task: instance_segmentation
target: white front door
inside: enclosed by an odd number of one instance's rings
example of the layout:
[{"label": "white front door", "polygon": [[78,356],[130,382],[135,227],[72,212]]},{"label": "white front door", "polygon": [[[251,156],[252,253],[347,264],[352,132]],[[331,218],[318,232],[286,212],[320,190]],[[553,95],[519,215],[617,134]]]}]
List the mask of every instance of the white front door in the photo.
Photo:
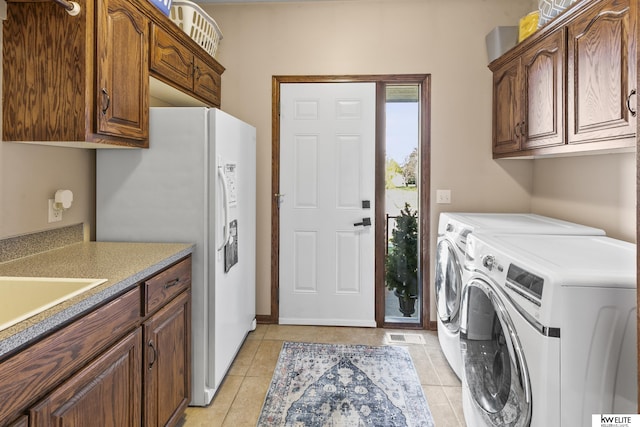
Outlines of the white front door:
[{"label": "white front door", "polygon": [[[375,327],[374,235],[375,219],[375,128],[376,83],[292,83],[281,85],[280,148],[280,248],[279,260],[280,314],[279,323],[284,324],[366,326]],[[370,220],[370,225],[354,225],[366,223],[365,217]]]}]

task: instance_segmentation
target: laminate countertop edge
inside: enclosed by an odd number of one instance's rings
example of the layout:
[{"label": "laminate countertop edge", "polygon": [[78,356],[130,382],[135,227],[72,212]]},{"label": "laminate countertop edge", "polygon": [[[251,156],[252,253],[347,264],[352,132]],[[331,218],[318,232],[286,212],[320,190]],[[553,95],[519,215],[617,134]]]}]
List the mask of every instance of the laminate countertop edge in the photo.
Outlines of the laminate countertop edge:
[{"label": "laminate countertop edge", "polygon": [[81,242],[8,262],[0,263],[0,276],[88,278],[107,279],[105,283],[97,286],[16,324],[0,332],[0,359],[36,341],[71,320],[111,300],[117,296],[133,288],[142,281],[163,269],[193,253],[194,243],[145,243],[123,242]]}]

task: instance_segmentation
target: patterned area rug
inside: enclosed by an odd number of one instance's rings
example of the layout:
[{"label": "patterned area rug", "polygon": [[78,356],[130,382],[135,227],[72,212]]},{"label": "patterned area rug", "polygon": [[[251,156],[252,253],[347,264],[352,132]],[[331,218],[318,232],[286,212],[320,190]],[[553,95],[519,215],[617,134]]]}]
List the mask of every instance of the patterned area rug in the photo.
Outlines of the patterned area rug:
[{"label": "patterned area rug", "polygon": [[433,427],[434,423],[407,348],[393,346],[375,347],[359,345],[341,345],[285,342],[280,354],[258,423],[259,427],[271,426],[302,427],[358,427],[362,426],[399,427]]}]

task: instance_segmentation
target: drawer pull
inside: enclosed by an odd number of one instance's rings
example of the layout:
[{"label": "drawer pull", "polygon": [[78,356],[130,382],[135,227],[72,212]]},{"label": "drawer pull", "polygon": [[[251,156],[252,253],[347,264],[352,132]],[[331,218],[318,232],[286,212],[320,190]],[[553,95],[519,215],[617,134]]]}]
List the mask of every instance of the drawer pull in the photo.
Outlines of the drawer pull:
[{"label": "drawer pull", "polygon": [[179,284],[180,282],[179,278],[177,278],[169,282],[166,282],[164,286],[164,289],[168,289]]}]

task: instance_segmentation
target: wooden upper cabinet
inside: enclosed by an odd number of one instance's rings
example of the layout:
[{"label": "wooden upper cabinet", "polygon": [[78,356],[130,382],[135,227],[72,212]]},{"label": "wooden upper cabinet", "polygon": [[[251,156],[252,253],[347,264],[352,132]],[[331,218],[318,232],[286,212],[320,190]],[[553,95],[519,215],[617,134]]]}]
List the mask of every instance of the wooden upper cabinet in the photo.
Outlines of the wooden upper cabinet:
[{"label": "wooden upper cabinet", "polygon": [[197,55],[175,36],[163,28],[154,24],[151,33],[151,62],[150,67],[151,75],[172,86],[182,90],[194,97],[211,106],[220,107],[220,91],[221,73],[225,70],[212,58],[207,58]]},{"label": "wooden upper cabinet", "polygon": [[172,83],[174,85],[190,91],[193,87],[193,53],[168,33],[156,25],[152,25],[151,38],[151,61],[150,68],[153,75],[158,76],[164,81]]},{"label": "wooden upper cabinet", "polygon": [[572,144],[634,137],[636,132],[636,121],[631,111],[636,109],[636,23],[637,9],[635,0],[605,0],[597,7],[588,10],[568,24],[568,142]]},{"label": "wooden upper cabinet", "polygon": [[131,2],[123,0],[78,0],[82,11],[76,16],[71,16],[61,7],[53,2],[7,2],[7,18],[3,25],[3,140],[8,141],[31,141],[74,146],[84,146],[89,143],[96,147],[102,144],[144,147],[148,146],[148,25],[145,17]]},{"label": "wooden upper cabinet", "polygon": [[636,89],[636,40],[637,0],[591,0],[578,3],[568,11],[490,64],[493,75],[493,158],[507,157],[556,155],[600,150],[635,148],[636,125],[635,112],[637,102]]},{"label": "wooden upper cabinet", "polygon": [[493,153],[505,153],[519,150],[520,146],[522,131],[522,118],[520,105],[522,97],[521,90],[522,71],[520,58],[516,58],[512,61],[508,62],[494,71],[493,76]]},{"label": "wooden upper cabinet", "polygon": [[493,80],[493,153],[497,155],[546,146],[564,144],[564,119],[565,115],[564,100],[564,51],[565,39],[563,30],[559,30],[538,41],[520,55],[494,69]]},{"label": "wooden upper cabinet", "polygon": [[[3,140],[33,142],[76,147],[98,148],[109,145],[145,148],[149,146],[150,74],[189,97],[180,97],[174,105],[190,105],[194,102],[220,108],[222,66],[148,0],[76,0],[82,11],[76,16],[71,16],[55,2],[38,0],[8,0],[7,17],[3,25]],[[162,100],[164,94],[154,93],[154,97]],[[163,99],[171,104],[173,100]]]},{"label": "wooden upper cabinet", "polygon": [[193,91],[196,95],[204,100],[209,104],[214,106],[219,107],[221,102],[221,76],[219,71],[207,61],[195,55],[194,60],[195,67]]},{"label": "wooden upper cabinet", "polygon": [[563,28],[552,33],[531,46],[522,56],[524,94],[525,98],[523,115],[524,123],[522,131],[523,139],[521,147],[525,149],[564,144],[564,129],[565,107],[564,99],[565,53],[565,33]]},{"label": "wooden upper cabinet", "polygon": [[97,2],[98,6],[97,29],[97,45],[96,96],[98,106],[96,113],[99,133],[143,140],[148,137],[149,79],[148,68],[148,19],[128,0],[102,0]]}]

